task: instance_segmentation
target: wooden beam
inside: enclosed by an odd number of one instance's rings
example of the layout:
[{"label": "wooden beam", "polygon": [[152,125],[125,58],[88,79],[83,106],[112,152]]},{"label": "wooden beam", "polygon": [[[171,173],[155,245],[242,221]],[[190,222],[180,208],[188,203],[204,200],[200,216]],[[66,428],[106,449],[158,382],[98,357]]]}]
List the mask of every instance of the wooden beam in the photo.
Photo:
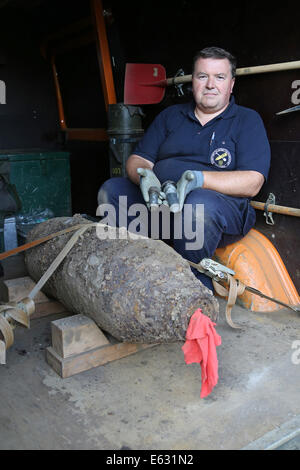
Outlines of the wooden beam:
[{"label": "wooden beam", "polygon": [[53,55],[51,58],[51,62],[54,80],[55,86],[56,95],[58,108],[59,120],[61,130],[66,130],[67,126],[66,124],[64,110],[61,92],[58,77],[55,61],[55,57]]},{"label": "wooden beam", "polygon": [[93,141],[108,141],[109,138],[106,129],[102,128],[97,128],[93,129],[89,128],[68,128],[64,129],[66,131],[66,135],[68,140],[72,140]]},{"label": "wooden beam", "polygon": [[[108,109],[109,104],[116,104],[116,96],[113,77],[109,47],[107,37],[102,4],[101,0],[91,0],[91,12],[94,25],[94,31],[78,38],[67,41],[61,46],[57,46],[53,49],[51,57],[51,64],[53,73],[58,109],[60,129],[67,133],[67,140],[104,141],[108,141],[108,135],[106,130],[101,128],[95,129],[82,129],[68,128],[65,117],[63,102],[62,97],[55,60],[55,54],[65,52],[70,49],[84,45],[96,40],[98,61],[100,70],[100,75],[106,110]],[[89,25],[90,21],[84,20],[80,22],[52,35],[48,36],[41,47],[42,54],[46,56],[46,46],[52,40],[58,39],[68,33],[76,31]]]},{"label": "wooden beam", "polygon": [[108,346],[103,346],[72,356],[63,359],[54,349],[53,347],[48,347],[46,350],[46,359],[48,363],[55,371],[59,375],[63,378],[66,378],[82,372],[108,363],[136,353],[142,350],[157,346],[157,344],[144,344],[122,343],[115,344],[112,344]]},{"label": "wooden beam", "polygon": [[105,23],[103,13],[102,0],[91,0],[91,7],[92,15],[96,32],[97,42],[97,53],[100,70],[100,74],[106,108],[107,110],[109,104],[116,104],[116,98],[110,54],[106,31]]}]

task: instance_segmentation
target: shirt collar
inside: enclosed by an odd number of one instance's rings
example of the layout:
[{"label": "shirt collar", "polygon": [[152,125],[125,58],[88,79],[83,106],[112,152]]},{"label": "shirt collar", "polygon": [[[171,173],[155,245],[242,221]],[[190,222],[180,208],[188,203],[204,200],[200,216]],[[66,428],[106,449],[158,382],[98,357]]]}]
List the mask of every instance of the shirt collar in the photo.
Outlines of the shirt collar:
[{"label": "shirt collar", "polygon": [[[229,104],[223,112],[219,115],[214,118],[215,119],[226,119],[234,117],[236,115],[236,111],[237,105],[236,105],[234,96],[232,95],[230,99]],[[196,119],[194,112],[195,108],[195,101],[193,100],[188,103],[187,104],[182,110],[183,113],[188,116],[194,120]]]}]

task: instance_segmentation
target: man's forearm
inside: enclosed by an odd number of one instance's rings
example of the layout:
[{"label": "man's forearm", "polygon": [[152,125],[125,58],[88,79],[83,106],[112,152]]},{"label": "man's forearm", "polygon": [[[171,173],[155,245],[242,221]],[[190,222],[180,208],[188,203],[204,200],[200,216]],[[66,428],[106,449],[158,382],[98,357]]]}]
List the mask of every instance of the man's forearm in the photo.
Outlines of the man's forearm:
[{"label": "man's forearm", "polygon": [[129,178],[132,182],[138,185],[140,180],[140,177],[137,172],[137,168],[144,168],[152,170],[154,164],[148,160],[141,157],[135,154],[131,154],[126,163],[126,171]]},{"label": "man's forearm", "polygon": [[264,178],[261,173],[254,171],[224,171],[220,172],[214,171],[203,171],[204,180],[203,184],[203,188],[217,191],[224,194],[239,197],[254,197],[258,193],[264,182]]}]

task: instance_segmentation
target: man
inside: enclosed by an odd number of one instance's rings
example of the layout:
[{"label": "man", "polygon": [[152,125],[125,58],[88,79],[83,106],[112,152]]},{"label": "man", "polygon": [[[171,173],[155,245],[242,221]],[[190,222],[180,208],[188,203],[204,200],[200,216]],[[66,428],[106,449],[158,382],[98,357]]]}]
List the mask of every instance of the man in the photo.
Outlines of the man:
[{"label": "man", "polygon": [[[202,50],[195,56],[192,79],[193,99],[191,103],[171,106],[160,113],[154,120],[128,160],[126,167],[128,179],[114,178],[104,183],[99,192],[98,203],[110,202],[116,206],[119,195],[128,195],[128,205],[143,201],[149,204],[149,187],[159,186],[167,180],[173,180],[177,185],[177,191],[183,226],[186,207],[192,206],[193,227],[200,223],[204,224],[204,243],[201,249],[186,249],[186,241],[185,237],[173,240],[174,249],[185,258],[196,263],[205,257],[211,258],[218,246],[225,246],[242,238],[255,223],[255,211],[250,205],[250,199],[258,193],[268,175],[270,160],[270,148],[263,123],[260,117],[255,111],[236,105],[234,99],[231,95],[235,81],[236,63],[235,58],[222,48],[210,47]],[[212,284],[210,278],[193,270],[194,274],[212,291]],[[204,204],[204,216],[197,219],[195,207]],[[159,203],[166,203],[163,192]]]}]

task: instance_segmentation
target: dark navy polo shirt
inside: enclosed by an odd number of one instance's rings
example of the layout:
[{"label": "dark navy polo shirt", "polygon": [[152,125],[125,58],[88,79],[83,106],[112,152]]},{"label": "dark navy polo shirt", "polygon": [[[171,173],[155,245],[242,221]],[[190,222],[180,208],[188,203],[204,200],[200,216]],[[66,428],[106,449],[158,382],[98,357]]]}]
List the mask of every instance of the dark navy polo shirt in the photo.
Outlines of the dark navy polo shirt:
[{"label": "dark navy polo shirt", "polygon": [[270,147],[262,119],[256,111],[236,104],[233,95],[229,104],[223,112],[202,126],[194,114],[195,102],[170,106],[161,112],[153,121],[135,148],[134,153],[154,163],[153,171],[162,183],[169,179],[177,182],[185,170],[221,171],[246,170],[254,170],[260,172],[267,180],[270,163]]}]

